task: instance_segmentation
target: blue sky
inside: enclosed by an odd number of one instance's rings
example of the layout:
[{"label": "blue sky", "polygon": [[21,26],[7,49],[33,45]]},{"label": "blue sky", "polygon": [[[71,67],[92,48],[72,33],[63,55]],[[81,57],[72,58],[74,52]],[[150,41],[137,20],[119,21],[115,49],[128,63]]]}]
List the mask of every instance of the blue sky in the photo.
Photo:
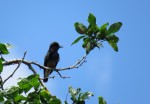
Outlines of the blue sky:
[{"label": "blue sky", "polygon": [[[69,79],[62,79],[54,72],[52,75],[58,76],[54,79],[50,79],[46,85],[49,89],[52,94],[55,95],[63,101],[64,101],[69,87],[70,85],[76,88],[80,87],[84,91],[89,91],[93,92],[95,96],[86,101],[86,104],[97,104],[97,96],[103,96],[109,104],[148,104],[150,97],[150,52],[149,43],[150,45],[149,37],[150,12],[149,14],[150,6],[150,2],[147,0],[104,0],[106,1],[98,0],[93,1],[87,0],[80,1],[82,0],[71,1],[67,0],[63,1],[57,0],[53,1],[47,0],[42,1],[38,0],[0,0],[0,42],[9,43],[13,45],[10,56],[12,57],[6,56],[10,59],[13,58],[21,58],[24,52],[27,51],[26,60],[31,60],[43,64],[44,56],[46,53],[51,42],[56,41],[65,47],[59,51],[61,59],[57,67],[65,67],[69,66],[73,64],[85,54],[85,51],[81,48],[82,41],[72,47],[71,42],[79,36],[76,32],[74,28],[74,23],[78,21],[82,23],[87,24],[87,18],[89,13],[93,13],[97,18],[97,24],[101,25],[107,22],[111,24],[115,22],[121,21],[123,25],[121,29],[117,34],[120,39],[119,44],[118,42],[119,51],[118,53],[114,52],[112,48],[106,43],[104,43],[104,48],[99,49],[101,50],[96,49],[89,54],[87,58],[87,63],[78,69],[71,70],[62,72],[62,75],[72,77]],[[36,67],[35,67],[38,73],[43,77],[43,71]],[[24,70],[28,73],[29,71],[25,66]]]}]

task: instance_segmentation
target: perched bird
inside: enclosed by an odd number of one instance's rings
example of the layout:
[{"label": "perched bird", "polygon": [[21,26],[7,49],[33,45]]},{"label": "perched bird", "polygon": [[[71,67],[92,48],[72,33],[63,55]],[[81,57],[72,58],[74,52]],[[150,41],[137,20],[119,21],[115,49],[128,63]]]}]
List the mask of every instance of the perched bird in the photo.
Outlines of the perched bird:
[{"label": "perched bird", "polygon": [[[56,42],[52,42],[49,47],[49,49],[46,55],[45,54],[44,62],[44,66],[52,68],[56,68],[57,64],[59,61],[60,57],[59,56],[58,49],[63,47],[59,45],[60,44]],[[44,69],[44,77],[43,81],[45,82],[49,81],[48,80],[47,76],[48,78],[49,76],[53,71],[54,70],[48,70]]]}]

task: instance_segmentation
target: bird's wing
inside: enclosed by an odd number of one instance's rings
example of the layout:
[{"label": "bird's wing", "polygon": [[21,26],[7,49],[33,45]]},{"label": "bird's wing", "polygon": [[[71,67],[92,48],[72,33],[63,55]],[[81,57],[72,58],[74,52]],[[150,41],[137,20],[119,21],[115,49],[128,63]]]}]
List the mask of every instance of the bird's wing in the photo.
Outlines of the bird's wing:
[{"label": "bird's wing", "polygon": [[56,62],[55,67],[56,67],[60,59],[59,54],[57,52],[56,58]]},{"label": "bird's wing", "polygon": [[49,56],[49,52],[47,52],[46,56],[45,54],[44,62],[44,66],[47,66],[47,64]]},{"label": "bird's wing", "polygon": [[47,63],[48,65],[49,58],[53,56],[53,50],[49,50],[51,51],[47,52],[46,56],[45,54],[44,62],[44,66],[48,66]]}]

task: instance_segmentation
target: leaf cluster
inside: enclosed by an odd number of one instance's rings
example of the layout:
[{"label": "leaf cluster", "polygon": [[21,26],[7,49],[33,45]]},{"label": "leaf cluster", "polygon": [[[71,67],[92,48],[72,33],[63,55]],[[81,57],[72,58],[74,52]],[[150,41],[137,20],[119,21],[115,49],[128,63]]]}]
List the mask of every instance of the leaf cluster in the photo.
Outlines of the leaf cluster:
[{"label": "leaf cluster", "polygon": [[[71,97],[70,99],[72,100],[73,104],[85,104],[85,100],[88,99],[90,99],[88,98],[95,95],[93,93],[88,91],[83,93],[82,91],[81,93],[81,88],[74,89],[72,86],[70,86],[68,91]],[[98,100],[99,103],[97,104],[107,104],[105,100],[104,101],[103,97],[99,97]],[[68,104],[66,100],[65,103],[66,104]]]},{"label": "leaf cluster", "polygon": [[4,44],[0,43],[0,74],[3,70],[3,66],[2,62],[5,61],[3,57],[2,56],[2,55],[6,55],[9,54],[8,48],[10,48],[12,46],[8,43]]},{"label": "leaf cluster", "polygon": [[[68,92],[70,93],[71,97],[70,99],[72,100],[73,104],[85,104],[85,100],[88,99],[89,99],[90,96],[94,96],[92,92],[88,92],[82,93],[80,88],[75,89],[70,86]],[[66,104],[68,104],[66,100],[65,103]]]},{"label": "leaf cluster", "polygon": [[86,27],[84,24],[77,22],[74,24],[76,32],[80,34],[82,36],[80,36],[76,39],[74,41],[72,44],[72,45],[77,43],[78,42],[82,39],[83,39],[83,42],[82,47],[85,48],[86,52],[87,55],[91,50],[92,50],[97,47],[98,48],[102,47],[103,46],[102,43],[103,41],[107,41],[116,52],[118,52],[118,48],[117,43],[119,40],[119,38],[114,34],[119,31],[122,25],[122,23],[121,22],[117,22],[109,26],[108,28],[109,24],[110,23],[106,23],[99,27],[98,25],[97,27],[96,21],[96,17],[92,14],[90,13],[88,17],[88,22],[90,24]]},{"label": "leaf cluster", "polygon": [[39,75],[31,75],[26,78],[21,79],[18,83],[18,86],[12,86],[11,88],[3,90],[0,90],[0,102],[1,102],[5,104],[21,104],[19,103],[24,104],[61,104],[61,101],[60,100],[55,97],[57,96],[53,96],[49,93],[50,92],[46,90],[40,86],[40,83],[38,79],[39,77]]}]

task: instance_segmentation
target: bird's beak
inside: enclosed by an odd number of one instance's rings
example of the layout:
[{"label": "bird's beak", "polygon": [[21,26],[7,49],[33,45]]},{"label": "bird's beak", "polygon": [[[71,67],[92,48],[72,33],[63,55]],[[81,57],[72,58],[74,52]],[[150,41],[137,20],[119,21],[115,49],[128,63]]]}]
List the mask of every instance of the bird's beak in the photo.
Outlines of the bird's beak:
[{"label": "bird's beak", "polygon": [[59,48],[63,48],[64,47],[60,45]]}]

